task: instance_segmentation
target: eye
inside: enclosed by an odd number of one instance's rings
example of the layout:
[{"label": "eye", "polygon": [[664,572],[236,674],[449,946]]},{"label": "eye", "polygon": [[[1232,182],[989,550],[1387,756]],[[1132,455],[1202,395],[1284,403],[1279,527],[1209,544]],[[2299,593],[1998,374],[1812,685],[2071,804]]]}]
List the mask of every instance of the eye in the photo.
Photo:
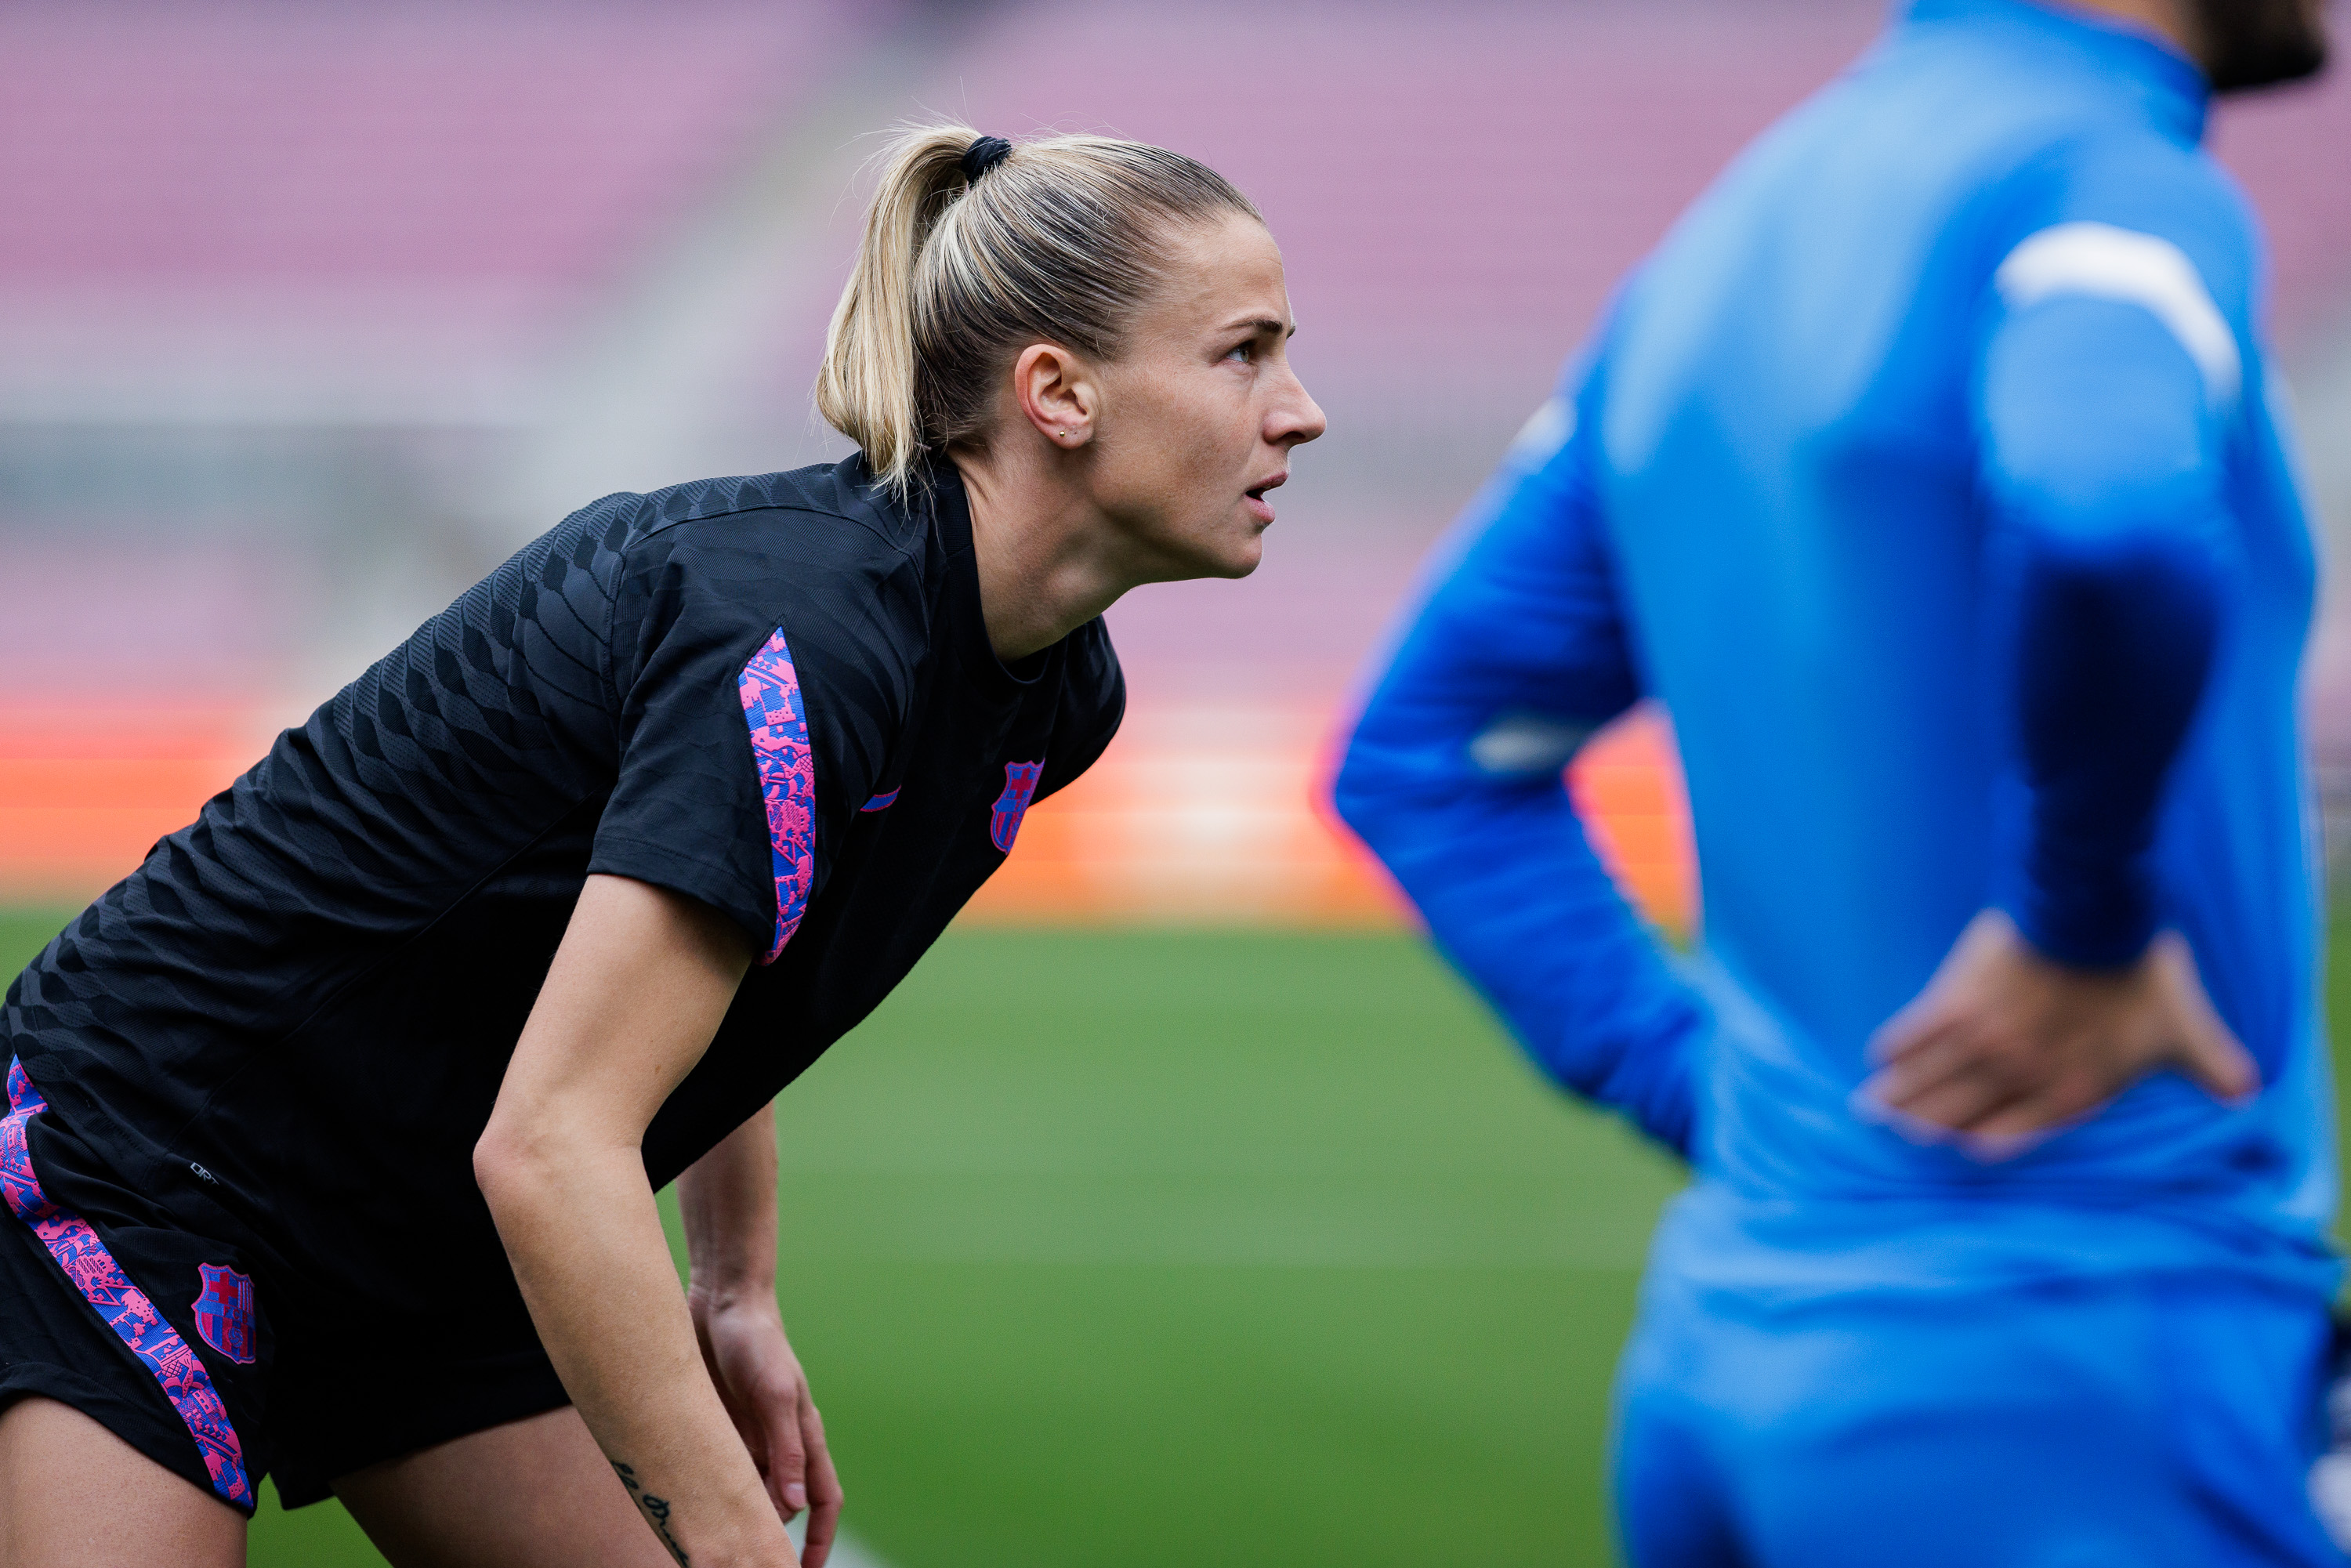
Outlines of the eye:
[{"label": "eye", "polygon": [[1228,360],[1238,360],[1243,362],[1254,362],[1259,356],[1259,349],[1255,339],[1244,340],[1228,350],[1225,358]]}]

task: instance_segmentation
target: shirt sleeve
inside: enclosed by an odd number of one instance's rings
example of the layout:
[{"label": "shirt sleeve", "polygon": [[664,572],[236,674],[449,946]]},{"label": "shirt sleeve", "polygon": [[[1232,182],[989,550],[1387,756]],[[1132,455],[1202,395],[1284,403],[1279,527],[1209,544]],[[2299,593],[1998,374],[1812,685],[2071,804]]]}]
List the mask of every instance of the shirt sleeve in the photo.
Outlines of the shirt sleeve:
[{"label": "shirt sleeve", "polygon": [[824,881],[825,848],[839,834],[842,797],[872,783],[860,763],[862,731],[879,727],[855,695],[873,684],[852,638],[819,613],[809,592],[777,601],[774,583],[816,574],[777,567],[790,531],[737,516],[635,568],[637,591],[620,594],[613,652],[619,757],[616,783],[598,829],[589,871],[623,875],[683,893],[726,913],[751,938],[760,964],[778,958]]},{"label": "shirt sleeve", "polygon": [[1332,791],[1339,814],[1374,851],[1427,921],[1437,945],[1501,1014],[1535,1062],[1564,1088],[1622,1112],[1655,1138],[1687,1155],[1694,1119],[1690,1055],[1705,1014],[1594,856],[1565,788],[1562,768],[1583,739],[1641,695],[1604,534],[1593,474],[1596,399],[1588,388],[1575,402],[1563,393],[1543,408],[1440,551],[1425,600],[1412,614],[1348,744]]},{"label": "shirt sleeve", "polygon": [[2217,277],[2242,320],[2244,218],[2193,164],[2118,163],[2093,152],[2071,162],[1994,275],[1977,381],[1980,485],[1989,508],[1987,577],[2012,703],[2016,766],[1999,901],[2038,950],[2083,967],[2128,964],[2147,945],[2162,916],[2147,861],[2168,770],[2192,724],[2224,635],[2240,554],[2225,497],[2226,443],[2243,382],[2239,331],[2211,282]]}]

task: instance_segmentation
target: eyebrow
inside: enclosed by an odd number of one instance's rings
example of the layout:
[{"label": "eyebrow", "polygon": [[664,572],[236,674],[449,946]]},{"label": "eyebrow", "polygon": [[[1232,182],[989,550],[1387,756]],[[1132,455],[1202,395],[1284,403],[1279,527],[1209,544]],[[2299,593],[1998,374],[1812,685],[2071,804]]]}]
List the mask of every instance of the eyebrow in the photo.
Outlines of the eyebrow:
[{"label": "eyebrow", "polygon": [[1286,338],[1294,335],[1298,329],[1295,323],[1289,323],[1269,317],[1259,317],[1240,319],[1228,324],[1227,332],[1246,328],[1259,333],[1270,333]]}]

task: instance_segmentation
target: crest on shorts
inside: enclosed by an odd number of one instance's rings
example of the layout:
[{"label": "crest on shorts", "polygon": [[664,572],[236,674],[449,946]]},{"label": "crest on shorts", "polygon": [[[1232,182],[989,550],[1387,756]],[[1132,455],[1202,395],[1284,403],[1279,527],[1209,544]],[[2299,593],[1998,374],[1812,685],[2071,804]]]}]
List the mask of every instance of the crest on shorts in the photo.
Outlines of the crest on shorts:
[{"label": "crest on shorts", "polygon": [[252,1364],[256,1358],[253,1280],[226,1265],[199,1264],[202,1289],[193,1306],[198,1335],[215,1351],[239,1364]]},{"label": "crest on shorts", "polygon": [[990,838],[998,851],[1010,852],[1026,812],[1035,794],[1044,766],[1044,761],[1006,763],[1006,786],[992,808]]}]

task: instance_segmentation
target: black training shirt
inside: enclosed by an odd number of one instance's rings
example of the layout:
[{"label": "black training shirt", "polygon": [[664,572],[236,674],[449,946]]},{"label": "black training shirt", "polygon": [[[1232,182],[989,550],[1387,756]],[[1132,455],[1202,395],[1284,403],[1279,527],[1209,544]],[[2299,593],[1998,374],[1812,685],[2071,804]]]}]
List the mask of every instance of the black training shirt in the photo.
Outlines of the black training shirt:
[{"label": "black training shirt", "polygon": [[966,498],[951,466],[937,469],[927,503],[894,503],[856,456],[838,465],[609,497],[528,547],[321,708],[61,934],[6,992],[5,1042],[57,1112],[127,1179],[199,1226],[232,1223],[272,1274],[273,1300],[356,1315],[426,1313],[452,1290],[512,1284],[471,1170],[471,1153],[586,875],[614,873],[678,891],[722,910],[749,935],[758,956],[708,1052],[654,1118],[643,1145],[650,1179],[664,1184],[754,1113],[888,993],[1006,855],[1028,802],[1069,783],[1102,753],[1122,716],[1123,678],[1100,620],[1013,669],[998,661],[983,625]]}]

